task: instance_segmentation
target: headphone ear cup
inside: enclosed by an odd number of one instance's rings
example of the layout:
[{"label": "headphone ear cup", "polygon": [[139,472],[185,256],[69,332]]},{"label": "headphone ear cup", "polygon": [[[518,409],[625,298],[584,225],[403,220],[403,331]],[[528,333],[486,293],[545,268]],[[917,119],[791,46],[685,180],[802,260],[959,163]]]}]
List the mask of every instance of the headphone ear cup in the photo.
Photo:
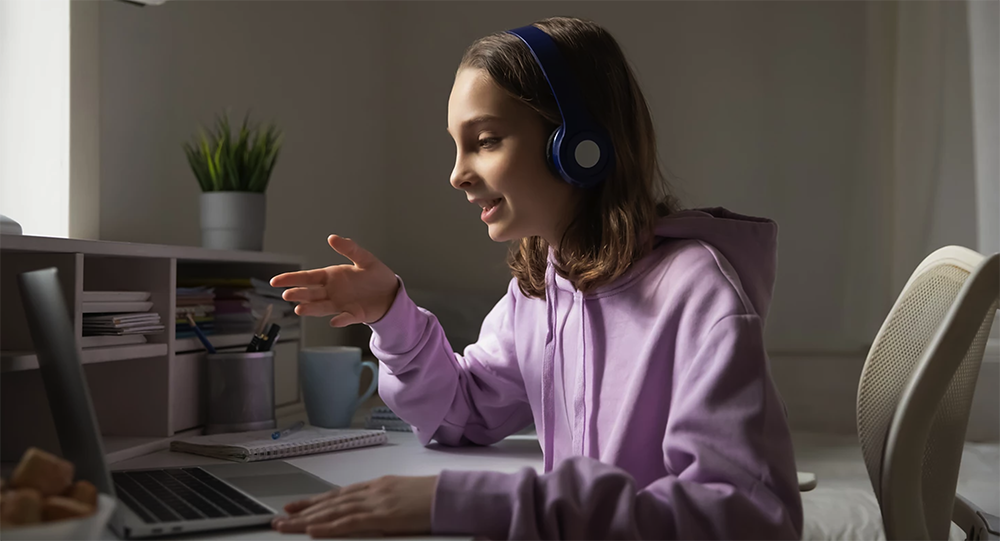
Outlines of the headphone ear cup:
[{"label": "headphone ear cup", "polygon": [[553,147],[555,138],[560,128],[558,127],[553,130],[548,139],[545,150],[546,156],[546,162],[551,172],[561,178],[561,174],[556,165],[553,156]]}]

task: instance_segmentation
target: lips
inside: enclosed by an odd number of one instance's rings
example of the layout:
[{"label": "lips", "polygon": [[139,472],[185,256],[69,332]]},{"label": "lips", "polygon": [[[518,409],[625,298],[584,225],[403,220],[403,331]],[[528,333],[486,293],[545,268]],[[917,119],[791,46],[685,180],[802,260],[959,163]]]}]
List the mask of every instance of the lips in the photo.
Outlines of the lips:
[{"label": "lips", "polygon": [[479,204],[482,209],[481,218],[483,222],[490,223],[498,219],[497,215],[504,206],[504,198],[498,198],[500,199],[477,200],[473,202]]}]

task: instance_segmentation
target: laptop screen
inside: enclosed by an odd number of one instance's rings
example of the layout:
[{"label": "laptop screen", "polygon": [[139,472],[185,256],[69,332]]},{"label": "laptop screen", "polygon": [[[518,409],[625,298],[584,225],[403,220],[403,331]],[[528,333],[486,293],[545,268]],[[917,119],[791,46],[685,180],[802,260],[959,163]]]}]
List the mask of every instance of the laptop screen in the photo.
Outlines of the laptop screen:
[{"label": "laptop screen", "polygon": [[96,486],[99,492],[114,496],[113,486],[106,465],[100,432],[79,356],[76,338],[59,282],[57,268],[47,268],[39,270],[21,273],[18,277],[22,302],[38,361],[39,367],[63,457],[75,464],[76,478],[88,480]]}]

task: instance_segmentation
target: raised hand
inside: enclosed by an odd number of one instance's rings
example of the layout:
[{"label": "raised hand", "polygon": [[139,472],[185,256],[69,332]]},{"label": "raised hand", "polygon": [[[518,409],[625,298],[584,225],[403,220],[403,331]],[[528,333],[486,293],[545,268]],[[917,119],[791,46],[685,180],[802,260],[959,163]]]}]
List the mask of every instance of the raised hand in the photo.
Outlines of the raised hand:
[{"label": "raised hand", "polygon": [[352,240],[335,235],[330,235],[327,242],[335,251],[349,259],[353,263],[334,265],[322,268],[286,273],[273,277],[270,282],[272,286],[289,288],[282,294],[285,300],[299,303],[294,312],[302,316],[333,316],[329,322],[332,327],[342,327],[358,323],[372,323],[382,318],[394,301],[399,285],[394,272],[373,255]]}]

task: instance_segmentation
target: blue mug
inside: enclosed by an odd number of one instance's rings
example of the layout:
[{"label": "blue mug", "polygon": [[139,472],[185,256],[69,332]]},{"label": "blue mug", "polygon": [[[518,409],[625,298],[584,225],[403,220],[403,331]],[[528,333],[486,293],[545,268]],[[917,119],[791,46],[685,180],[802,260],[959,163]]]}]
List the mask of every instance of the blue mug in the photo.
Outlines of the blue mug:
[{"label": "blue mug", "polygon": [[[303,348],[299,353],[299,377],[308,418],[310,425],[326,428],[346,428],[350,426],[353,416],[359,405],[372,396],[378,387],[377,364],[371,361],[361,361],[361,348],[345,346]],[[372,382],[362,395],[358,396],[362,368],[369,368],[372,372]]]}]

